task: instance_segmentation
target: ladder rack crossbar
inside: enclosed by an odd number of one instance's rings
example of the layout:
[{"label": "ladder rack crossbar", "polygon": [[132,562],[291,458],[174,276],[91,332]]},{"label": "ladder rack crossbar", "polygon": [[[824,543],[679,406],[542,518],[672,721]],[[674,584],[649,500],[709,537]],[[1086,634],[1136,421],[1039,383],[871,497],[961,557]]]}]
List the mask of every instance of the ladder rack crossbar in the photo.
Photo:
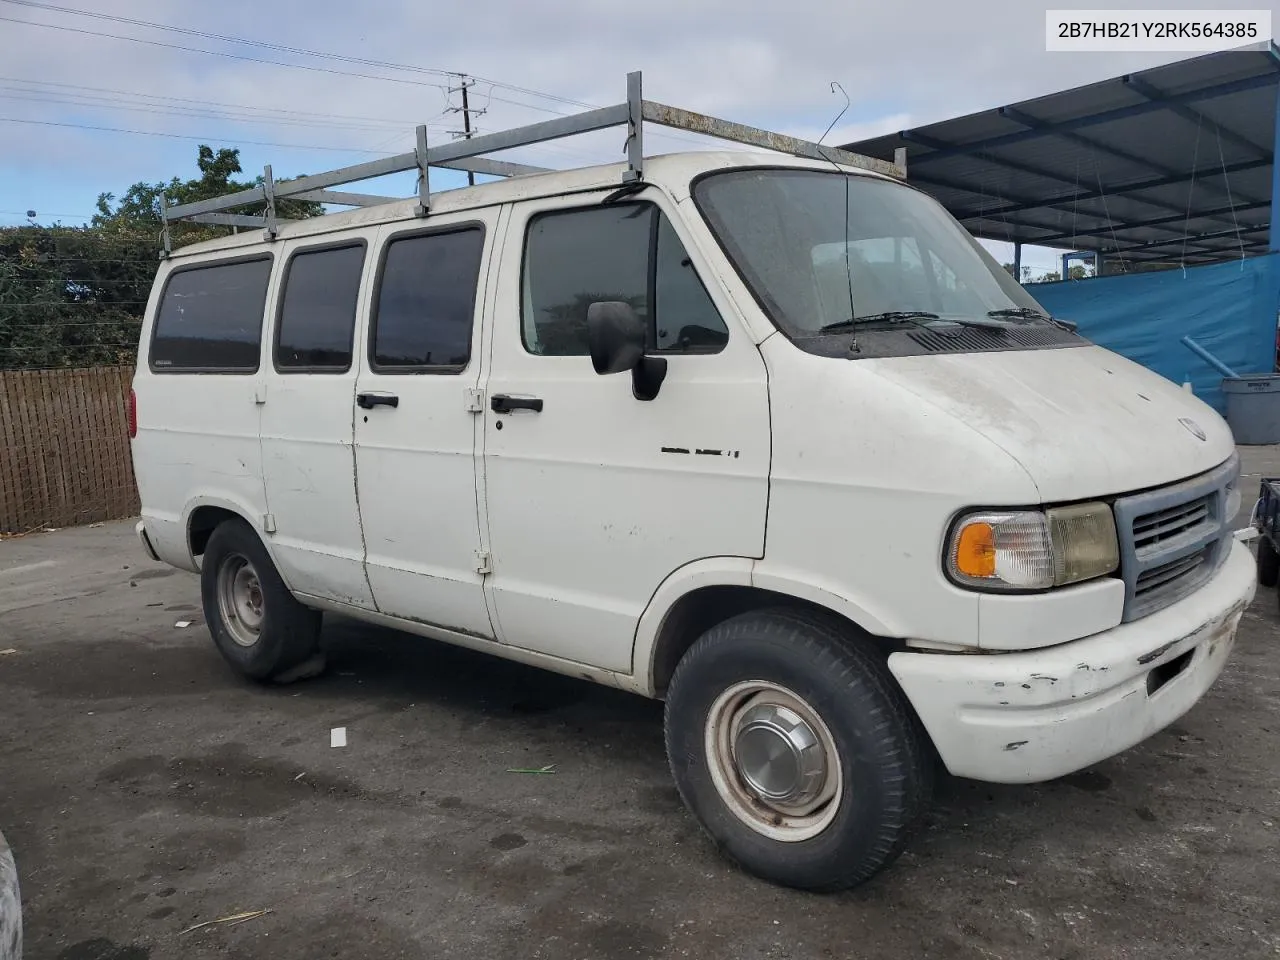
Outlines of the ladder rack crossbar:
[{"label": "ladder rack crossbar", "polygon": [[[622,126],[627,127],[627,163],[623,182],[643,180],[643,122],[805,158],[827,161],[906,180],[904,157],[888,162],[786,135],[718,118],[641,98],[641,73],[629,73],[627,102],[435,146],[427,145],[425,126],[417,127],[418,146],[414,151],[281,182],[273,180],[268,166],[264,184],[222,196],[174,206],[161,205],[164,224],[179,220],[247,226],[265,226],[274,236],[275,206],[281,199],[294,198],[359,207],[391,202],[397,199],[328,189],[390,174],[418,170],[419,215],[426,215],[429,199],[426,170],[431,166],[509,178],[551,171],[546,168],[492,159],[484,154],[531,146],[575,135]],[[252,204],[267,204],[265,216],[230,214],[220,212]]]}]

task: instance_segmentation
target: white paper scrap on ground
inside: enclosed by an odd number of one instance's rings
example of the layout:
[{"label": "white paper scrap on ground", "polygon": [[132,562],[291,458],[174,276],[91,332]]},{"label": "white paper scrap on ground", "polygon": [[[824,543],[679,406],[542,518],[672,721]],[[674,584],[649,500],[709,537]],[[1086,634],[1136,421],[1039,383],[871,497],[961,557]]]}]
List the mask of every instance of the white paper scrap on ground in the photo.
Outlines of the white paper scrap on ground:
[{"label": "white paper scrap on ground", "polygon": [[345,747],[347,744],[347,733],[345,727],[336,727],[331,729],[331,748]]},{"label": "white paper scrap on ground", "polygon": [[174,623],[174,628],[185,628],[191,626],[191,621],[181,620]]}]

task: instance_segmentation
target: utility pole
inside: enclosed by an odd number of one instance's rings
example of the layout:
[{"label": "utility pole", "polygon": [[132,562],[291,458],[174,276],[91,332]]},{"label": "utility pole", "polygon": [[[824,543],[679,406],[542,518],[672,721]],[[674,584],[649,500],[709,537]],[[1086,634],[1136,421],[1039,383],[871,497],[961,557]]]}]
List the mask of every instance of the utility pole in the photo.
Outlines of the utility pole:
[{"label": "utility pole", "polygon": [[[449,93],[461,91],[461,107],[448,107],[449,112],[461,112],[463,117],[463,131],[459,134],[455,132],[455,136],[461,136],[465,139],[470,139],[473,131],[471,122],[472,112],[469,103],[468,91],[470,86],[474,85],[474,80],[469,79],[466,74],[459,74],[460,84],[459,88],[449,88]],[[475,180],[473,172],[468,171],[468,185],[475,185]],[[475,112],[478,117],[486,111],[482,109]]]},{"label": "utility pole", "polygon": [[[468,90],[469,84],[464,81],[461,88],[462,104],[462,110],[464,126],[464,137],[470,140],[471,132],[470,111],[468,97]],[[468,171],[468,181],[469,185],[474,186],[475,181],[473,172]]]}]

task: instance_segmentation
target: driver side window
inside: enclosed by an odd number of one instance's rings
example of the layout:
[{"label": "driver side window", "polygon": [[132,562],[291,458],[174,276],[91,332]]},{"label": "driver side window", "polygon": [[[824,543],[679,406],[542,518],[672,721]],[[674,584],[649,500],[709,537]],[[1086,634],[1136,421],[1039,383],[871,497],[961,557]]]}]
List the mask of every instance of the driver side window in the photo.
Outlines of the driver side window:
[{"label": "driver side window", "polygon": [[619,300],[631,305],[648,326],[651,353],[714,353],[722,350],[728,338],[728,330],[711,300],[670,222],[653,203],[623,203],[542,214],[532,218],[527,229],[523,269],[522,337],[527,350],[536,355],[584,356],[589,353],[586,323],[587,310],[592,302]]}]

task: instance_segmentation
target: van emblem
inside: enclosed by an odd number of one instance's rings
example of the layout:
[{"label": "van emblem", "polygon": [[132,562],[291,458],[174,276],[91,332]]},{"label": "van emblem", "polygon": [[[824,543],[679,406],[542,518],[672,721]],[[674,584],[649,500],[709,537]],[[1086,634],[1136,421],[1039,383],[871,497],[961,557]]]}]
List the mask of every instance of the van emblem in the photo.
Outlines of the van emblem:
[{"label": "van emblem", "polygon": [[1191,418],[1179,418],[1179,423],[1183,425],[1186,429],[1198,439],[1205,442],[1207,435],[1203,429]]}]

